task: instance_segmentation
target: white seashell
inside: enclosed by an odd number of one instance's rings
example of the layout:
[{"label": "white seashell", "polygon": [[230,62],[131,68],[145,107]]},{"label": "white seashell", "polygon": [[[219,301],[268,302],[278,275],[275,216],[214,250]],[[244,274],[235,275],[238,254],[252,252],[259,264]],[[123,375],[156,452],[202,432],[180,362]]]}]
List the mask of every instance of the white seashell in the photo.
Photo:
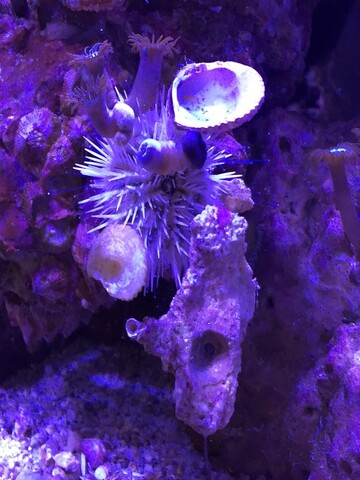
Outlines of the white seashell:
[{"label": "white seashell", "polygon": [[231,61],[190,64],[179,71],[171,87],[171,92],[175,123],[180,127],[203,131],[215,128],[225,131],[232,129],[251,119],[258,110],[263,102],[265,90],[263,79],[256,70],[248,66]]},{"label": "white seashell", "polygon": [[[110,224],[104,228],[94,241],[90,249],[87,264],[87,272],[89,276],[101,282],[106,291],[113,297],[122,300],[128,301],[134,299],[145,285],[147,273],[147,264],[145,247],[139,234],[129,226],[117,224]],[[87,457],[89,456],[83,445],[88,446],[88,442],[82,441],[82,448]]]}]

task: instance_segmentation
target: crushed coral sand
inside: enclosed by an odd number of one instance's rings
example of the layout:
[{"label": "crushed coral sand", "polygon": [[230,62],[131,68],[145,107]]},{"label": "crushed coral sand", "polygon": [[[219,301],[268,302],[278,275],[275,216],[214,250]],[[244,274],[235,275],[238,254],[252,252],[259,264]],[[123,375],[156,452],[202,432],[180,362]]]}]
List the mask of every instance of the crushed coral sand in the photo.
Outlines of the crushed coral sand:
[{"label": "crushed coral sand", "polygon": [[[185,431],[185,426],[175,418],[173,402],[171,398],[171,378],[162,373],[160,363],[153,363],[146,354],[138,352],[134,344],[125,344],[124,348],[95,345],[87,340],[81,339],[75,341],[61,353],[55,353],[43,363],[24,370],[0,385],[0,479],[34,480],[49,479],[100,479],[191,480],[201,479],[232,480],[231,476],[222,472],[206,472],[205,457],[196,451]],[[135,348],[130,355],[130,347]]]}]

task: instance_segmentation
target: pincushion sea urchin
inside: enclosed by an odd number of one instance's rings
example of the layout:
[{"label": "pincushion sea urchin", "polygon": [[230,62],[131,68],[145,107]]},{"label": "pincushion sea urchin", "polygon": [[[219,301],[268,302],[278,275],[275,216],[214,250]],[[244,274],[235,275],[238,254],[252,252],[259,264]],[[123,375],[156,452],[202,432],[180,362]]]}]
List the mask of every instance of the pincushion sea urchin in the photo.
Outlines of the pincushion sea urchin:
[{"label": "pincushion sea urchin", "polygon": [[86,212],[99,219],[99,223],[93,230],[99,230],[114,223],[128,225],[134,228],[140,235],[143,240],[148,259],[148,273],[147,288],[154,291],[160,278],[169,270],[178,287],[182,275],[188,264],[188,254],[190,238],[190,225],[193,219],[206,205],[219,203],[219,197],[226,189],[226,181],[239,175],[222,168],[230,156],[211,145],[211,136],[206,137],[206,143],[198,132],[184,132],[176,129],[164,102],[159,102],[155,108],[139,115],[139,132],[125,147],[111,139],[87,140],[86,159],[83,164],[77,164],[76,168],[84,175],[92,178],[93,195],[81,201],[83,207],[91,206]]}]

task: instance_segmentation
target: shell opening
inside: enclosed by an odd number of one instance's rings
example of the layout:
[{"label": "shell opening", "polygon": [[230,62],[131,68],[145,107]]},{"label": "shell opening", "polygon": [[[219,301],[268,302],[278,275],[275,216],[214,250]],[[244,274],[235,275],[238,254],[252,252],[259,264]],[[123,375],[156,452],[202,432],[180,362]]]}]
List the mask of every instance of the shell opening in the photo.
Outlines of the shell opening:
[{"label": "shell opening", "polygon": [[136,340],[141,328],[141,322],[133,318],[129,318],[126,322],[125,328],[128,336],[131,340],[132,339]]}]

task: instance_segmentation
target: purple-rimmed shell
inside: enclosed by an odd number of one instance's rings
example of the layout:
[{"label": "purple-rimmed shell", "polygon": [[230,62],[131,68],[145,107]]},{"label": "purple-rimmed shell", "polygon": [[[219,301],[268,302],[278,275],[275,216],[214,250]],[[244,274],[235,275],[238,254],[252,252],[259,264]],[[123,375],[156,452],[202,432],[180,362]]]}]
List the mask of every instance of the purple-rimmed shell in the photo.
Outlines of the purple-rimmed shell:
[{"label": "purple-rimmed shell", "polygon": [[255,69],[239,63],[230,61],[225,62],[217,61],[218,62],[190,64],[179,71],[171,87],[171,94],[175,121],[178,126],[195,130],[206,130],[216,128],[225,131],[232,129],[251,119],[258,110],[263,102],[265,90],[263,79]]}]

